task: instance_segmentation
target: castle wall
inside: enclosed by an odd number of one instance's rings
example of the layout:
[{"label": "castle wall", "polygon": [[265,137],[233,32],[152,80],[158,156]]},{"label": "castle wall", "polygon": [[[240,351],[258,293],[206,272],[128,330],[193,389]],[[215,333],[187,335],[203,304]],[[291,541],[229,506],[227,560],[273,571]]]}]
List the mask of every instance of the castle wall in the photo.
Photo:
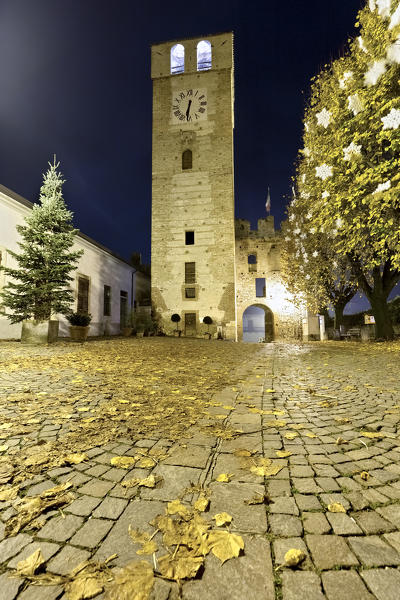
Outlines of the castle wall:
[{"label": "castle wall", "polygon": [[[281,240],[279,232],[275,232],[273,216],[258,220],[258,230],[251,230],[249,221],[239,219],[235,220],[236,238],[236,294],[238,339],[243,340],[243,314],[248,307],[254,305],[265,307],[271,310],[273,315],[273,339],[297,339],[301,337],[301,321],[304,313],[292,304],[292,297],[283,284],[280,274],[280,262]],[[265,297],[256,297],[256,278],[265,279]],[[256,256],[257,262],[249,265],[248,260],[249,255]]]}]

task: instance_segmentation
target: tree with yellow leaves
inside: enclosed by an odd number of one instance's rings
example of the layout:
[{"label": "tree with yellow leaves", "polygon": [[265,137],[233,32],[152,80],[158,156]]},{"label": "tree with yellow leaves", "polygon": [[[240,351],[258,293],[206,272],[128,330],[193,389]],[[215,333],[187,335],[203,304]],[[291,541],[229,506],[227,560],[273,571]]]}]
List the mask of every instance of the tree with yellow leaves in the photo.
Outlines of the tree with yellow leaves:
[{"label": "tree with yellow leaves", "polygon": [[[356,25],[361,34],[349,43],[349,50],[345,55],[324,68],[312,81],[310,102],[305,112],[304,125],[304,147],[300,153],[295,185],[302,202],[302,214],[309,215],[307,229],[314,232],[337,264],[345,265],[345,273],[349,269],[370,302],[376,323],[376,334],[378,338],[392,339],[393,330],[387,305],[388,294],[400,279],[400,18],[400,0],[370,0],[359,13]],[[298,241],[286,246],[289,255],[299,248],[298,236],[303,235],[302,227],[297,226],[287,237]],[[297,211],[289,207],[289,218]]]}]

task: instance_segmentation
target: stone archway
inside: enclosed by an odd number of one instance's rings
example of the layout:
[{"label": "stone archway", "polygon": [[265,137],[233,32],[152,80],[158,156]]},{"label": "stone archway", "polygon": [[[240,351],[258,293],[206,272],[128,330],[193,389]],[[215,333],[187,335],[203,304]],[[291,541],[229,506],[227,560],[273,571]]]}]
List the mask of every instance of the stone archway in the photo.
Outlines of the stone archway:
[{"label": "stone archway", "polygon": [[274,319],[272,311],[267,306],[260,304],[254,304],[246,308],[246,309],[243,313],[243,342],[258,342],[262,340],[269,342],[273,341],[274,337]]}]

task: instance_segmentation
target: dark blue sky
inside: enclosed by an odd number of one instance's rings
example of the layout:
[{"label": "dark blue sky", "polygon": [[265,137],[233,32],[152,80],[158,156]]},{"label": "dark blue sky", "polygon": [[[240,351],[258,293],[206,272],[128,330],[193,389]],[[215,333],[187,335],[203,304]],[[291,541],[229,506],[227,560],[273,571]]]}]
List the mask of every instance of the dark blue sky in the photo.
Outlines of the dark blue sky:
[{"label": "dark blue sky", "polygon": [[64,197],[75,216],[75,224],[85,233],[127,258],[134,251],[142,252],[144,260],[150,260],[152,86],[150,76],[150,43],[230,30],[235,34],[235,177],[236,217],[251,219],[254,226],[258,217],[265,216],[266,187],[271,186],[272,212],[278,225],[283,218],[297,151],[301,144],[302,116],[310,79],[326,62],[339,54],[349,35],[355,34],[354,25],[361,0],[255,0],[251,1],[227,0],[185,3],[163,1],[108,0],[0,0],[0,182],[33,202],[37,199],[43,170],[55,152],[66,180]]}]

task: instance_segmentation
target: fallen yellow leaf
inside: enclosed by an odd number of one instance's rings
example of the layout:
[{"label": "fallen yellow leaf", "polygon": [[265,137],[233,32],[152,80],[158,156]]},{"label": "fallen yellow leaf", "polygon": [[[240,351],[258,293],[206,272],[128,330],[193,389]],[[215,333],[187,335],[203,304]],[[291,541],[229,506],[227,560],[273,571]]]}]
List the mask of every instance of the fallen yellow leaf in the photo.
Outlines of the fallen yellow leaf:
[{"label": "fallen yellow leaf", "polygon": [[225,525],[223,524],[228,524],[232,522],[232,516],[225,512],[221,512],[223,513],[218,513],[212,518],[215,520],[217,527]]},{"label": "fallen yellow leaf", "polygon": [[329,512],[336,513],[346,513],[346,509],[344,507],[341,503],[337,502],[338,503],[333,503],[328,505],[328,508]]},{"label": "fallen yellow leaf", "polygon": [[292,452],[288,451],[284,451],[278,450],[276,452],[277,457],[282,458],[286,458],[292,455]]},{"label": "fallen yellow leaf", "polygon": [[244,549],[244,542],[241,536],[226,531],[218,530],[211,531],[208,537],[208,542],[212,549],[212,553],[224,563],[227,560],[239,556],[240,551]]},{"label": "fallen yellow leaf", "polygon": [[17,574],[24,577],[34,575],[45,562],[44,558],[39,547],[36,551],[35,551],[28,557],[24,560],[17,562]]},{"label": "fallen yellow leaf", "polygon": [[226,483],[230,481],[232,476],[232,474],[227,474],[223,473],[219,475],[218,475],[216,479],[217,482],[222,482]]},{"label": "fallen yellow leaf", "polygon": [[284,556],[285,566],[294,567],[299,565],[306,557],[306,555],[302,550],[293,548],[293,549],[288,550]]},{"label": "fallen yellow leaf", "polygon": [[373,439],[376,438],[384,438],[385,436],[385,435],[379,432],[373,432],[365,431],[361,431],[360,434],[361,436]]},{"label": "fallen yellow leaf", "polygon": [[114,456],[116,457],[112,457],[110,461],[111,465],[115,466],[120,468],[127,469],[131,468],[136,463],[136,459],[134,457],[126,456]]}]

